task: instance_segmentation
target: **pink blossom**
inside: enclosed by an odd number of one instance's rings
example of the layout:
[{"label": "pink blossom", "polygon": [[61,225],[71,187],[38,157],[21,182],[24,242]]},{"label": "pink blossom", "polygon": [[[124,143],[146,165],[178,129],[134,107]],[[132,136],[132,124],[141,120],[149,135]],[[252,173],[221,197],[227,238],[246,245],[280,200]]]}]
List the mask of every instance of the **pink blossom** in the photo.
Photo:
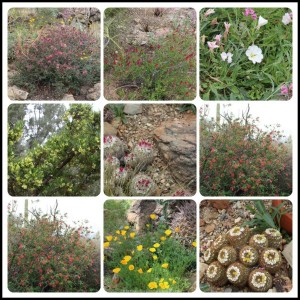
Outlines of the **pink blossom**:
[{"label": "pink blossom", "polygon": [[227,33],[228,35],[229,31],[231,24],[226,22],[224,22],[225,29],[225,33]]},{"label": "pink blossom", "polygon": [[282,85],[281,88],[281,94],[286,95],[287,95],[289,91],[287,86],[286,85]]},{"label": "pink blossom", "polygon": [[211,14],[215,13],[215,10],[213,9],[209,9],[205,12],[204,16],[206,17]]},{"label": "pink blossom", "polygon": [[215,36],[216,44],[219,45],[220,45],[221,40],[222,36],[223,35],[219,34]]},{"label": "pink blossom", "polygon": [[255,13],[251,15],[251,17],[254,21],[255,20],[257,19],[257,15]]},{"label": "pink blossom", "polygon": [[216,41],[212,41],[214,42],[207,42],[208,46],[210,51],[213,52],[213,49],[218,48],[220,47],[216,44]]},{"label": "pink blossom", "polygon": [[254,10],[250,8],[246,8],[244,14],[246,16],[255,14],[255,11]]}]

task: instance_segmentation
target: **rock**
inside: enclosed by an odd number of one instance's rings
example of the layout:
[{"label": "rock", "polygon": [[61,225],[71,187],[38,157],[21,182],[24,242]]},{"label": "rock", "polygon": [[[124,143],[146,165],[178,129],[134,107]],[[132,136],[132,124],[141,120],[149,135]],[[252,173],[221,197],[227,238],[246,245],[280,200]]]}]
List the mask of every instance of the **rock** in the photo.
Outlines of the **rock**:
[{"label": "rock", "polygon": [[232,293],[230,292],[232,292],[232,288],[228,287],[229,288],[225,288],[224,292]]},{"label": "rock", "polygon": [[292,258],[292,240],[290,243],[284,246],[284,251],[283,249],[282,254],[285,258],[290,266],[293,267]]},{"label": "rock", "polygon": [[205,275],[206,272],[208,268],[208,265],[205,263],[200,263],[200,280],[202,280]]},{"label": "rock", "polygon": [[113,127],[110,123],[106,122],[104,122],[104,136],[109,135],[115,136],[117,135],[117,131],[115,127]]},{"label": "rock", "polygon": [[203,210],[203,219],[207,224],[212,223],[213,220],[218,218],[218,214],[219,215],[217,211],[214,211],[216,210],[208,207],[205,207]]},{"label": "rock", "polygon": [[174,179],[193,191],[196,189],[196,115],[186,115],[185,119],[164,121],[160,126],[154,130],[153,137],[159,151],[164,161],[169,165],[169,169]]},{"label": "rock", "polygon": [[204,226],[206,224],[204,220],[202,219],[200,219],[200,226]]},{"label": "rock", "polygon": [[99,82],[100,83],[96,83],[93,88],[89,89],[88,92],[87,96],[86,97],[87,100],[97,100],[101,97],[100,96],[101,83]]},{"label": "rock", "polygon": [[86,96],[88,94],[89,88],[90,87],[84,86],[82,88],[81,86],[80,93],[80,94]]},{"label": "rock", "polygon": [[215,230],[215,226],[217,226],[213,223],[209,224],[205,227],[205,229],[206,233],[210,233],[214,231]]},{"label": "rock", "polygon": [[274,286],[277,292],[289,292],[292,288],[292,283],[291,279],[286,276],[281,275],[281,276],[274,278],[273,283]]},{"label": "rock", "polygon": [[62,100],[75,101],[75,100],[72,94],[65,94],[62,99]]},{"label": "rock", "polygon": [[230,204],[229,200],[211,200],[211,202],[214,208],[219,209],[227,209],[230,205]]},{"label": "rock", "polygon": [[28,96],[29,93],[21,89],[14,85],[15,86],[9,87],[8,88],[8,97],[12,100],[26,100]]},{"label": "rock", "polygon": [[125,104],[124,109],[124,113],[130,115],[134,115],[143,113],[142,112],[142,104]]},{"label": "rock", "polygon": [[241,221],[241,217],[239,217],[235,219],[234,222],[236,224],[240,222]]}]

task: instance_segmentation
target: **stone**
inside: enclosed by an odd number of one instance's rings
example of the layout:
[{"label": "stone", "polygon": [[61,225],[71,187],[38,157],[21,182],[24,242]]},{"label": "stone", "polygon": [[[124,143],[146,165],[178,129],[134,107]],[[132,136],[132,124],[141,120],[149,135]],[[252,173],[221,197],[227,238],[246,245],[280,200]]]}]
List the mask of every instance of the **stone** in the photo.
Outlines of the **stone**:
[{"label": "stone", "polygon": [[117,131],[115,127],[113,127],[110,123],[106,122],[104,122],[104,136],[109,135],[115,136],[117,135]]},{"label": "stone", "polygon": [[236,224],[240,222],[241,221],[241,217],[239,217],[235,219],[234,222]]},{"label": "stone", "polygon": [[211,233],[215,230],[215,226],[217,226],[213,223],[209,224],[205,227],[205,229],[206,233]]},{"label": "stone", "polygon": [[213,207],[217,209],[227,209],[230,205],[230,204],[229,200],[213,200],[209,201],[211,202]]},{"label": "stone", "polygon": [[28,96],[29,93],[21,89],[14,85],[15,86],[9,87],[8,88],[8,97],[12,100],[26,100]]},{"label": "stone", "polygon": [[205,225],[206,224],[204,220],[202,218],[200,221],[200,227]]},{"label": "stone", "polygon": [[203,219],[207,224],[212,223],[213,220],[218,218],[219,214],[218,213],[215,209],[207,207],[206,206],[203,210]]},{"label": "stone", "polygon": [[292,245],[292,240],[290,243],[284,246],[284,251],[283,249],[282,254],[285,258],[290,266],[293,267],[292,256],[292,250],[293,246]]},{"label": "stone", "polygon": [[162,122],[160,126],[154,130],[153,135],[154,140],[163,160],[167,163],[171,172],[173,179],[181,183],[192,191],[196,190],[196,115],[191,114],[182,119]]},{"label": "stone", "polygon": [[142,112],[142,104],[125,104],[123,112],[128,115],[132,115],[141,114]]},{"label": "stone", "polygon": [[232,292],[232,288],[228,287],[229,288],[225,288],[224,292],[228,292],[228,293]]},{"label": "stone", "polygon": [[65,94],[62,99],[62,100],[75,101],[75,100],[72,94]]},{"label": "stone", "polygon": [[200,263],[200,280],[202,280],[205,275],[206,272],[208,268],[208,265],[205,263]]},{"label": "stone", "polygon": [[100,96],[101,83],[99,82],[100,83],[96,83],[92,89],[91,87],[88,91],[88,93],[86,97],[87,100],[97,100],[101,97]]}]

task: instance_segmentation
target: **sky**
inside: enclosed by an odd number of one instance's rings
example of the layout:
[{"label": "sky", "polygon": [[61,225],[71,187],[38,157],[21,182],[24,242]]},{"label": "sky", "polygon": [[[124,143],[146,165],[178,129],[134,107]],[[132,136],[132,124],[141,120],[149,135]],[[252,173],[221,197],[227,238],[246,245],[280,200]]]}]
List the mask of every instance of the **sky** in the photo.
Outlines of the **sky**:
[{"label": "sky", "polygon": [[[100,199],[91,199],[75,198],[71,197],[58,200],[58,209],[62,215],[67,212],[67,217],[65,221],[70,225],[74,225],[73,221],[83,221],[88,220],[87,226],[92,226],[92,231],[96,232],[100,230],[101,219],[100,212]],[[54,208],[56,199],[42,199],[38,201],[32,200],[28,200],[29,205],[28,206],[29,211],[33,209],[33,207],[37,208],[41,208],[43,213],[50,213],[50,207]],[[17,214],[21,213],[24,214],[24,206],[25,200],[21,199],[17,201]]]},{"label": "sky", "polygon": [[[256,102],[250,103],[250,113],[253,118],[259,117],[259,128],[264,129],[266,125],[273,125],[279,124],[281,125],[279,129],[283,130],[286,136],[292,134],[293,130],[298,125],[291,122],[291,109],[289,101],[281,102],[283,101],[273,102],[269,101],[265,102]],[[224,108],[224,106],[221,102],[220,110],[221,116],[224,111],[229,111],[233,113],[235,117],[242,116],[242,112],[247,110],[247,103],[237,102],[239,103],[231,103],[231,106]],[[215,118],[216,114],[217,103],[209,103],[209,116]]]}]

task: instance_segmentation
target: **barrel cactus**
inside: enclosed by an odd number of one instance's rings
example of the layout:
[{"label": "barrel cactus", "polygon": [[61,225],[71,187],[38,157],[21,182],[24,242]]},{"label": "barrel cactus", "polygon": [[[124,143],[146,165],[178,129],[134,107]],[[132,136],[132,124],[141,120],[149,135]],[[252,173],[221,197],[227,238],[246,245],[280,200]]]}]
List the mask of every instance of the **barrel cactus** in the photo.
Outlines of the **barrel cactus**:
[{"label": "barrel cactus", "polygon": [[264,234],[256,234],[252,236],[249,241],[249,245],[256,248],[259,252],[263,250],[269,246],[268,240]]},{"label": "barrel cactus", "polygon": [[214,249],[216,248],[211,247],[205,250],[203,258],[204,258],[205,263],[209,264],[216,260],[218,256],[218,250]]},{"label": "barrel cactus", "polygon": [[225,246],[228,245],[228,240],[226,235],[224,234],[219,235],[214,241],[213,240],[212,247],[218,251]]},{"label": "barrel cactus", "polygon": [[214,261],[209,265],[207,269],[206,274],[207,281],[216,286],[224,286],[227,282],[228,281],[226,275],[226,268],[219,263],[218,261]]},{"label": "barrel cactus", "polygon": [[245,245],[248,241],[250,237],[251,232],[248,228],[237,226],[234,227],[228,231],[227,236],[229,243],[234,247],[238,249]]},{"label": "barrel cactus", "polygon": [[233,285],[241,287],[245,285],[247,282],[248,281],[249,269],[242,264],[238,262],[236,262],[232,264],[227,268],[226,273],[228,279]]},{"label": "barrel cactus", "polygon": [[246,245],[247,246],[242,247],[239,253],[239,258],[241,263],[248,267],[251,267],[257,264],[259,257],[258,251],[254,247]]},{"label": "barrel cactus", "polygon": [[107,157],[104,162],[105,169],[110,169],[108,168],[115,169],[120,167],[120,162],[118,158],[114,156],[111,155],[107,156]]},{"label": "barrel cactus", "polygon": [[261,252],[259,259],[259,265],[263,268],[270,272],[271,274],[275,274],[280,268],[282,264],[282,260],[281,253],[275,249],[273,248],[267,248]]},{"label": "barrel cactus", "polygon": [[135,158],[135,167],[139,169],[140,170],[144,170],[147,166],[153,162],[154,158],[154,151],[153,144],[147,141],[143,140],[140,140],[133,150],[133,154]]},{"label": "barrel cactus", "polygon": [[249,286],[252,291],[257,292],[267,292],[272,286],[273,282],[271,274],[267,271],[263,269],[258,268],[253,270],[252,270],[249,276],[248,283]]},{"label": "barrel cactus", "polygon": [[277,230],[273,228],[267,228],[264,233],[266,236],[268,240],[269,247],[277,249],[280,249],[282,242],[282,237],[281,233]]},{"label": "barrel cactus", "polygon": [[155,182],[149,176],[142,174],[137,174],[132,180],[130,186],[130,195],[135,196],[154,196],[156,192],[157,188]]},{"label": "barrel cactus", "polygon": [[127,169],[128,168],[120,167],[118,169],[117,167],[113,173],[113,176],[116,183],[119,184],[124,184],[128,177],[129,177],[129,173]]},{"label": "barrel cactus", "polygon": [[218,256],[218,260],[224,267],[228,266],[237,260],[237,251],[231,246],[225,246],[219,251]]},{"label": "barrel cactus", "polygon": [[120,159],[124,156],[125,146],[124,144],[118,137],[109,135],[110,136],[104,136],[104,144],[103,142],[104,148],[104,156],[105,158],[109,156],[109,155],[117,157],[119,159]]}]

